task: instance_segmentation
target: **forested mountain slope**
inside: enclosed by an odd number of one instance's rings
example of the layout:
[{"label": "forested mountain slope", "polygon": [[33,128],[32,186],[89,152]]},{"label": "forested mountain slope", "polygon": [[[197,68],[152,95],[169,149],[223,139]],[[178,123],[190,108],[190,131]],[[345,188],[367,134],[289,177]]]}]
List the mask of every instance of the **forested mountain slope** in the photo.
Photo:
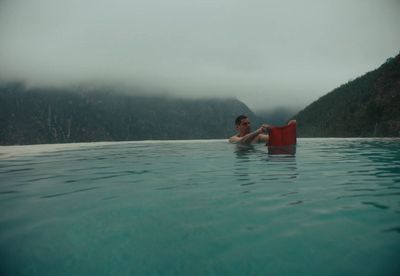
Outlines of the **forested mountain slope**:
[{"label": "forested mountain slope", "polygon": [[379,68],[364,75],[335,89],[311,104],[294,116],[298,121],[298,136],[303,137],[400,137],[400,54],[394,58],[390,58]]},{"label": "forested mountain slope", "polygon": [[185,99],[157,96],[140,96],[127,93],[112,92],[104,90],[66,89],[26,89],[22,83],[8,83],[0,86],[0,144],[28,144],[96,141],[110,141],[160,139],[185,139],[226,138],[234,133],[234,118],[240,114],[246,114],[250,116],[256,125],[260,122],[246,105],[235,99]]}]

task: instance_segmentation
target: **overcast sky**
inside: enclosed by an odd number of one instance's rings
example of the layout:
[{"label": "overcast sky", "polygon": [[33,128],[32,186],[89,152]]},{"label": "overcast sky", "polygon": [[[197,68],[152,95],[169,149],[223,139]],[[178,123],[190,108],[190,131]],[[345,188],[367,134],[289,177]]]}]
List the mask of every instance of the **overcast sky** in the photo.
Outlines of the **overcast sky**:
[{"label": "overcast sky", "polygon": [[106,83],[148,87],[155,90],[168,91],[174,95],[197,96],[237,97],[253,109],[269,109],[280,106],[301,108],[340,85],[378,67],[389,57],[397,55],[400,50],[400,0],[304,0],[300,1],[244,0],[86,0],[0,0],[0,80],[24,80],[30,85],[65,85],[81,83]]}]

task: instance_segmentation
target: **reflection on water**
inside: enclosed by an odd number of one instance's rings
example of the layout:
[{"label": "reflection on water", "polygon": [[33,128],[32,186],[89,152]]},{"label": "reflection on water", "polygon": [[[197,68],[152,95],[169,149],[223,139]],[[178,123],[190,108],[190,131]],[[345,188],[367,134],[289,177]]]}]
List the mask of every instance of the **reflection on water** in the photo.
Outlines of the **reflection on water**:
[{"label": "reflection on water", "polygon": [[[248,164],[247,164],[250,159],[251,161],[252,154],[256,154],[256,148],[252,145],[247,145],[235,144],[234,147],[235,152],[236,156],[236,160],[234,170],[234,174],[238,183],[242,186],[246,186],[255,184],[255,183],[251,178],[250,173],[251,175]],[[244,191],[248,193],[248,190]]]},{"label": "reflection on water", "polygon": [[296,145],[289,145],[287,146],[269,146],[268,149],[268,153],[272,155],[283,155],[281,154],[288,155],[295,155],[296,153]]},{"label": "reflection on water", "polygon": [[234,150],[238,159],[249,159],[248,156],[248,155],[256,152],[256,149],[254,145],[250,144],[246,145],[247,144],[234,144]]},{"label": "reflection on water", "polygon": [[269,183],[271,181],[294,179],[298,176],[296,161],[296,156],[291,154],[268,154],[269,149],[263,145],[245,145],[235,144],[234,149],[236,160],[234,168],[234,172],[237,181],[242,186],[257,184],[259,183],[264,185]]}]

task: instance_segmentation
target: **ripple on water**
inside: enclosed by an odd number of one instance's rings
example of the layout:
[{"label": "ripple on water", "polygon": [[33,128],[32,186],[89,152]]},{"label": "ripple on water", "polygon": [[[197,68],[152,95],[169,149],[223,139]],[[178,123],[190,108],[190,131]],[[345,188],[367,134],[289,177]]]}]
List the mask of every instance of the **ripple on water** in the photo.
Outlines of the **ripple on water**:
[{"label": "ripple on water", "polygon": [[[205,142],[144,142],[70,146],[43,146],[26,155],[16,149],[18,154],[0,154],[0,245],[3,264],[9,275],[35,274],[78,275],[88,271],[98,274],[130,274],[146,275],[163,273],[168,274],[233,274],[314,275],[339,274],[379,275],[383,272],[395,272],[400,246],[399,224],[400,206],[400,167],[399,140],[343,139],[299,139],[296,156],[271,156],[264,145],[242,148],[221,141]],[[95,271],[90,260],[109,260],[106,262],[96,262]],[[211,264],[215,264],[215,270],[209,269]],[[29,272],[23,268],[34,267]]]},{"label": "ripple on water", "polygon": [[40,197],[43,198],[50,198],[63,196],[76,193],[84,192],[93,190],[102,188],[100,187],[91,187],[87,188],[75,190],[68,192],[53,194],[42,196]]}]

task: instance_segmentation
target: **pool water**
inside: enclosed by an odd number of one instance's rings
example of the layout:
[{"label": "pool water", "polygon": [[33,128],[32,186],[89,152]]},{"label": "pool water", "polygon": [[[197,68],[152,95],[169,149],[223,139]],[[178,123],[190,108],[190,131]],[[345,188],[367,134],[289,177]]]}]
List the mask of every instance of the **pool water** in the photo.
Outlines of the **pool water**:
[{"label": "pool water", "polygon": [[0,275],[400,275],[400,139],[298,139],[297,155],[269,155],[266,146],[239,147],[221,140],[187,141],[155,141],[0,147]]}]

